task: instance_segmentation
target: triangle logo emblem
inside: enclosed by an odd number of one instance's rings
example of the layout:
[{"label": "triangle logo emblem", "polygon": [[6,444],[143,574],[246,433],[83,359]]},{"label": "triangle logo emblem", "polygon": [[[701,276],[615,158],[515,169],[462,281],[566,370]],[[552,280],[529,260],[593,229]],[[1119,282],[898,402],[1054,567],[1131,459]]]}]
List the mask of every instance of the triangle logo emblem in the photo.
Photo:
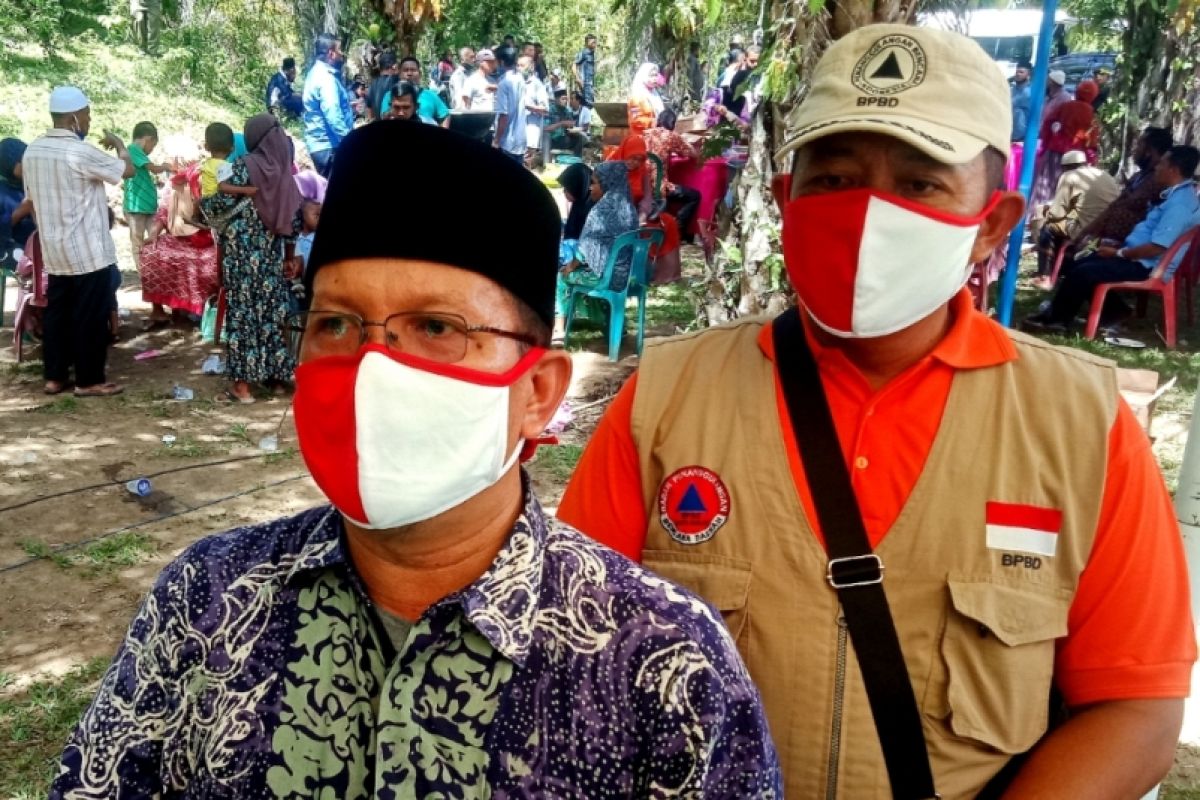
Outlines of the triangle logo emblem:
[{"label": "triangle logo emblem", "polygon": [[887,57],[869,77],[873,80],[885,79],[900,80],[905,79],[895,52],[888,52]]}]

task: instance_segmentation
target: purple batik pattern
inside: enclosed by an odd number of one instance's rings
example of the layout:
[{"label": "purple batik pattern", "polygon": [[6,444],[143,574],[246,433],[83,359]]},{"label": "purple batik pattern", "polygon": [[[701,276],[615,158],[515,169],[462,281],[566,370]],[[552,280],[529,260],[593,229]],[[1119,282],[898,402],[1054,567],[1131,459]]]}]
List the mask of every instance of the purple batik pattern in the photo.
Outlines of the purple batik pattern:
[{"label": "purple batik pattern", "polygon": [[142,797],[519,798],[778,798],[779,768],[758,697],[716,612],[694,596],[552,519],[529,497],[510,537],[488,572],[470,586],[430,608],[395,653],[345,553],[340,517],[328,508],[202,540],[166,569],[142,606],[100,689],[66,749],[52,798]]}]

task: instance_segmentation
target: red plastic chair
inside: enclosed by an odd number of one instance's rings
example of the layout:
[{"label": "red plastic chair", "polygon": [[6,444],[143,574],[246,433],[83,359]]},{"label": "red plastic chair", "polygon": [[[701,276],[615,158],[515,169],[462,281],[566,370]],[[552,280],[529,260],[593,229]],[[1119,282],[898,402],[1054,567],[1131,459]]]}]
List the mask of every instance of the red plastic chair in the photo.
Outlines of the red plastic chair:
[{"label": "red plastic chair", "polygon": [[13,346],[18,364],[22,362],[24,354],[24,341],[26,334],[41,334],[43,308],[47,307],[47,276],[44,270],[39,234],[35,232],[29,238],[24,249],[25,254],[17,267],[18,293],[13,325]]},{"label": "red plastic chair", "polygon": [[1063,262],[1068,248],[1069,240],[1065,240],[1056,247],[1056,253],[1054,258],[1052,271],[1050,275],[1050,282],[1051,286],[1056,286]]},{"label": "red plastic chair", "polygon": [[[1111,290],[1120,291],[1130,291],[1159,294],[1162,300],[1164,317],[1164,337],[1168,349],[1175,349],[1177,341],[1177,295],[1187,280],[1163,281],[1163,275],[1180,248],[1189,246],[1189,252],[1194,254],[1197,237],[1200,233],[1200,225],[1184,231],[1160,257],[1149,276],[1144,281],[1131,281],[1101,284],[1095,287],[1084,336],[1089,339],[1095,338],[1101,313],[1107,293]],[[1189,266],[1190,256],[1180,264],[1180,271]],[[1139,311],[1144,314],[1144,308],[1140,305]]]}]

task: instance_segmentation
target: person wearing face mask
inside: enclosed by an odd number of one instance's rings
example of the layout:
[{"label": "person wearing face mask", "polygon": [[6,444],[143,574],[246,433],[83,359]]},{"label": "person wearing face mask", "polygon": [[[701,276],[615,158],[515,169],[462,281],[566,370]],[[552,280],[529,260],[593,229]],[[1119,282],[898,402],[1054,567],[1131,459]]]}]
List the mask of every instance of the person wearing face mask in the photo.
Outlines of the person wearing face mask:
[{"label": "person wearing face mask", "polygon": [[1188,598],[1188,577],[1173,509],[1144,433],[1119,395],[1113,365],[1003,328],[974,309],[965,286],[973,264],[985,259],[1023,217],[1022,198],[1000,188],[1011,137],[1011,93],[983,48],[960,34],[906,26],[871,24],[835,41],[812,72],[810,92],[789,118],[781,157],[794,156],[792,172],[777,183],[783,257],[800,304],[772,320],[754,318],[647,346],[638,369],[601,420],[559,507],[560,518],[701,594],[720,608],[762,694],[790,797],[874,798],[1009,797],[1136,798],[1170,769],[1196,649]]},{"label": "person wearing face mask", "polygon": [[[778,766],[757,695],[714,608],[545,514],[517,461],[528,455],[567,392],[572,360],[549,345],[560,222],[556,202],[533,175],[487,146],[433,126],[384,120],[351,133],[327,192],[309,263],[312,308],[289,323],[301,353],[294,407],[300,449],[312,476],[331,503],[286,519],[208,537],[188,548],[160,577],[66,749],[50,798],[182,795],[201,797],[693,797],[714,800],[779,797]],[[488,175],[509,192],[471,237],[438,237],[441,208],[480,175]],[[444,188],[396,207],[373,200],[379,181]],[[519,254],[498,258],[492,242],[518,224],[525,233]],[[398,209],[412,227],[408,236],[394,235]],[[395,159],[395,152],[423,153],[422,160]]]},{"label": "person wearing face mask", "polygon": [[117,135],[106,130],[100,144],[115,151],[115,158],[84,142],[92,123],[89,100],[79,88],[64,86],[52,90],[49,106],[53,127],[29,145],[22,160],[23,182],[36,216],[45,267],[49,277],[44,329],[44,392],[58,395],[71,387],[74,372],[74,395],[82,397],[119,395],[123,388],[106,380],[107,346],[110,340],[109,317],[113,299],[111,277],[117,268],[117,253],[111,236],[105,184],[115,184],[134,175],[135,169],[125,144]]},{"label": "person wearing face mask", "polygon": [[463,88],[467,78],[475,71],[475,50],[470,47],[464,47],[459,50],[459,63],[450,76],[448,83],[452,107],[457,110],[463,108]]},{"label": "person wearing face mask", "polygon": [[351,103],[351,97],[342,80],[341,71],[345,60],[339,37],[329,33],[322,33],[316,37],[314,44],[316,60],[306,76],[302,93],[304,140],[318,174],[328,179],[332,171],[335,154],[341,142],[353,128],[355,115]]}]

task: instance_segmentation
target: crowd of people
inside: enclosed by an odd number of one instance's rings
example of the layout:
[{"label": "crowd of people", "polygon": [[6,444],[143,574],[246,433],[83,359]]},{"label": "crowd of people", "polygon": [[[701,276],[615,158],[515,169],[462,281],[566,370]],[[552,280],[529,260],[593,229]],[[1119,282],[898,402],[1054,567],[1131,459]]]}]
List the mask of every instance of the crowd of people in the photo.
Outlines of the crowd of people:
[{"label": "crowd of people", "polygon": [[[152,121],[137,122],[128,145],[115,132],[105,131],[99,142],[112,156],[88,142],[92,106],[82,91],[70,86],[55,88],[49,102],[53,128],[27,146],[16,138],[0,141],[0,223],[12,252],[21,247],[37,257],[46,281],[46,305],[41,325],[46,395],[72,391],[80,398],[121,394],[123,387],[106,380],[107,347],[121,338],[116,293],[123,283],[110,230],[117,219],[107,202],[105,184],[123,184],[122,216],[129,233],[133,263],[139,274],[143,298],[152,308],[142,324],[145,331],[189,319],[196,322],[208,306],[220,311],[230,387],[217,400],[252,404],[256,387],[278,393],[288,392],[293,381],[294,357],[283,333],[286,315],[299,309],[304,256],[296,254],[297,241],[311,240],[325,186],[324,178],[297,165],[294,144],[273,114],[255,115],[238,134],[224,123],[209,124],[204,135],[205,156],[190,162],[174,156],[157,163],[158,130]],[[158,175],[169,176],[161,191],[155,179]]]}]

